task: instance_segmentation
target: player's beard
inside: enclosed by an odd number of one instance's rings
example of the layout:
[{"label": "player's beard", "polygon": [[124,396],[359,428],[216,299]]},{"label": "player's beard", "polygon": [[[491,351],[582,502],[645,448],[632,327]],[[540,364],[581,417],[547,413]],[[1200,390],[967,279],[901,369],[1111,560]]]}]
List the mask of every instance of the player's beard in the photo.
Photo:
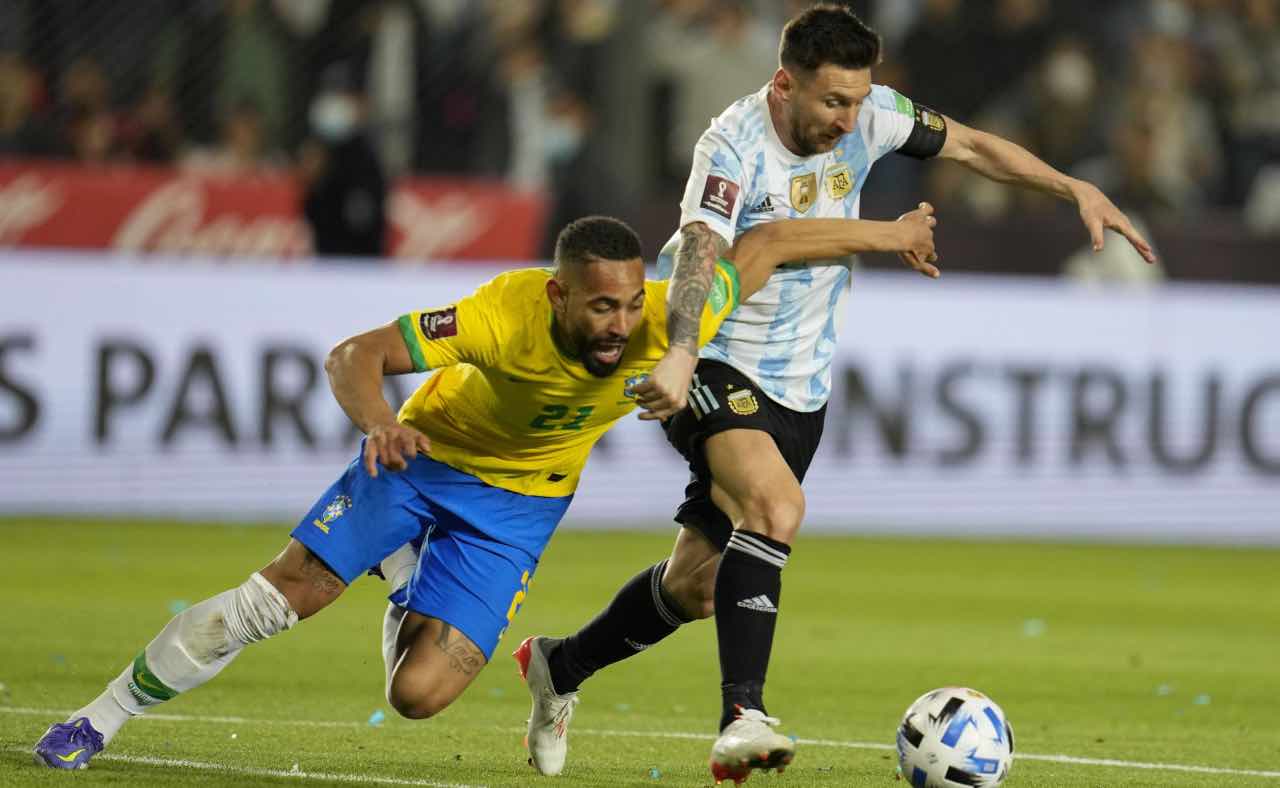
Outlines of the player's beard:
[{"label": "player's beard", "polygon": [[[606,336],[594,338],[575,337],[575,344],[578,348],[578,356],[589,373],[597,377],[607,377],[613,374],[620,364],[624,354],[627,341],[627,337]],[[616,348],[616,358],[610,361],[603,360],[597,356],[597,351],[607,350],[613,352]]]},{"label": "player's beard", "polygon": [[807,157],[827,152],[833,148],[842,135],[838,134],[832,137],[830,130],[815,131],[811,134],[806,134],[805,125],[798,117],[793,123],[792,130],[792,138],[801,156]]}]

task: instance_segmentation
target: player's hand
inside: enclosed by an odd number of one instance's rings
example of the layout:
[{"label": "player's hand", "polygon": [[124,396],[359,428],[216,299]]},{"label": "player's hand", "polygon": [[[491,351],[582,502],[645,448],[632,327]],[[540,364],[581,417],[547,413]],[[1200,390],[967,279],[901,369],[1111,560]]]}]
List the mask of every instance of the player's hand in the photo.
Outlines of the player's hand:
[{"label": "player's hand", "polygon": [[646,410],[638,417],[642,420],[663,420],[676,414],[685,407],[690,383],[698,358],[685,347],[670,348],[646,379],[634,387],[637,404]]},{"label": "player's hand", "polygon": [[1156,256],[1148,241],[1137,231],[1124,213],[1118,209],[1104,193],[1092,184],[1084,181],[1076,181],[1072,187],[1072,193],[1078,206],[1081,218],[1090,234],[1094,251],[1100,251],[1104,245],[1104,229],[1115,230],[1124,236],[1148,264],[1156,263]]},{"label": "player's hand", "polygon": [[937,223],[933,206],[926,202],[921,202],[918,208],[899,217],[897,221],[901,226],[902,237],[901,246],[898,256],[909,267],[931,278],[938,278],[941,272],[934,264],[938,259],[934,243],[934,229]]},{"label": "player's hand", "polygon": [[391,471],[401,471],[407,468],[408,464],[418,453],[427,454],[430,448],[429,439],[420,432],[403,424],[395,423],[388,425],[377,425],[368,432],[364,447],[363,458],[365,469],[372,478],[378,477],[378,463]]}]

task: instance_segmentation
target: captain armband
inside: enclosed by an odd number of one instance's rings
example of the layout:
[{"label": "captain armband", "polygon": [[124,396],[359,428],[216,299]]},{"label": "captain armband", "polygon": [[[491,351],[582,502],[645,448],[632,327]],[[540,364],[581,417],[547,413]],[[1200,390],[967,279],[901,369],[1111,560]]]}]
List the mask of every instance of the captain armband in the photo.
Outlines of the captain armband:
[{"label": "captain armband", "polygon": [[918,103],[914,103],[914,126],[906,142],[897,152],[910,157],[920,159],[932,158],[941,151],[947,136],[947,124],[943,115]]}]

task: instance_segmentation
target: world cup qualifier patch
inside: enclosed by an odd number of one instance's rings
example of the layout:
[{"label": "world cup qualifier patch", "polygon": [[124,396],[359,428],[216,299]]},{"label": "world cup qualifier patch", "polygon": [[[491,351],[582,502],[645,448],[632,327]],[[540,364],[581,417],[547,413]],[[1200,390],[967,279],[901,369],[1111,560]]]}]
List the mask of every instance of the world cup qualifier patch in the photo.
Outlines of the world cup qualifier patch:
[{"label": "world cup qualifier patch", "polygon": [[423,313],[420,318],[420,327],[426,339],[433,340],[457,336],[456,307],[452,306],[436,311]]},{"label": "world cup qualifier patch", "polygon": [[731,218],[738,198],[739,190],[738,184],[716,175],[708,175],[705,184],[700,206],[716,213],[727,219]]}]

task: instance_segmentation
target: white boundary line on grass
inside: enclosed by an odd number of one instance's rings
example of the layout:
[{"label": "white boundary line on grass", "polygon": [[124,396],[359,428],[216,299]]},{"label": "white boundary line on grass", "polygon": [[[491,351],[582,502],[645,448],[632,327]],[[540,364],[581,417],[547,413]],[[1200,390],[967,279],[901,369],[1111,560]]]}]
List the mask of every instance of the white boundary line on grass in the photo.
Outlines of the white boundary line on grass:
[{"label": "white boundary line on grass", "polygon": [[[330,782],[416,786],[425,786],[429,788],[481,788],[464,784],[390,777],[353,773],[317,772],[296,771],[255,767],[235,766],[195,760],[123,755],[104,752],[95,757],[96,760],[113,761],[134,764],[192,769],[251,777],[271,777]],[[14,747],[10,751],[30,753],[30,748]]]},{"label": "white boundary line on grass", "polygon": [[[1210,774],[1280,778],[1280,771],[1253,770],[1181,764],[1139,762],[1111,759],[1095,759],[1060,754],[1048,755],[1017,752],[1014,760],[1030,760],[1069,764],[1119,767],[1152,770],[1161,770]],[[574,730],[576,734],[624,737],[714,740],[713,735],[673,732],[649,732],[618,730]],[[897,747],[887,744],[866,742],[797,738],[797,744],[837,748],[893,751]]]},{"label": "white boundary line on grass", "polygon": [[[1142,762],[1113,759],[1086,758],[1061,754],[1036,754],[1017,752],[1014,759],[1031,760],[1066,764],[1183,772],[1188,773],[1280,778],[1280,770],[1257,770],[1169,763]],[[103,753],[100,758],[147,764],[185,766],[263,776],[299,777],[330,781],[342,780],[403,785],[446,786],[453,788],[468,788],[455,784],[369,776],[326,773],[311,773],[224,766],[218,764],[109,754]],[[232,724],[339,728],[367,728],[367,723],[351,721],[281,720],[233,717],[149,713],[139,719]],[[575,729],[575,735],[712,741],[713,735],[697,733],[593,729]],[[796,743],[824,747],[875,750],[895,750],[893,745],[881,743],[798,738]],[[48,717],[52,719],[64,719],[71,711],[0,706],[0,713]]]}]

